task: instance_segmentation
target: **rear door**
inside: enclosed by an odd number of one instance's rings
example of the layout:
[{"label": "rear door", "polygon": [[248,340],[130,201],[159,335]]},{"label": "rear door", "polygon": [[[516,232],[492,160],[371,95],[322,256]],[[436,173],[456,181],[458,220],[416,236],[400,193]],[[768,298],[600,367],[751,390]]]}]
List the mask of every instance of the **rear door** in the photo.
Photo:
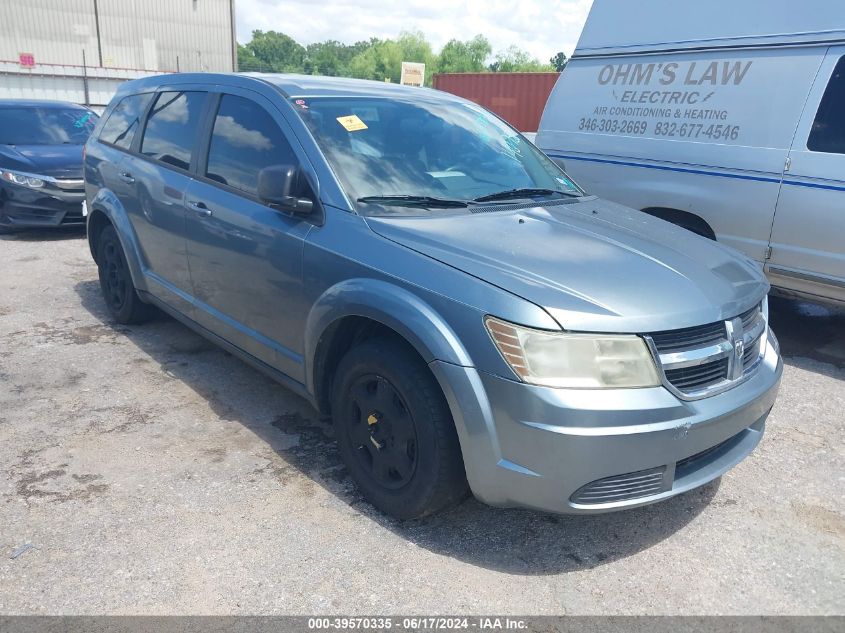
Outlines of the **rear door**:
[{"label": "rear door", "polygon": [[771,256],[766,268],[774,284],[782,287],[845,301],[845,47],[831,47],[828,52],[811,91],[789,155],[789,166],[784,175],[771,235]]},{"label": "rear door", "polygon": [[148,111],[143,131],[133,144],[135,151],[124,159],[119,168],[119,177],[129,193],[123,201],[139,241],[150,292],[169,305],[186,314],[192,313],[190,276],[188,270],[185,240],[185,193],[191,180],[190,171],[192,163],[196,160],[200,126],[205,114],[207,92],[181,87],[160,89]]},{"label": "rear door", "polygon": [[[151,102],[155,96],[154,92],[127,95],[108,114],[98,138],[98,143],[89,150],[87,161],[96,169],[85,174],[88,185],[101,178],[101,185],[115,194],[125,209],[134,204],[133,197],[135,193],[134,180],[125,175],[128,153],[137,147],[136,136],[140,136],[140,131],[144,116]],[[93,196],[93,192],[89,191],[89,199]]]},{"label": "rear door", "polygon": [[227,87],[223,93],[213,95],[210,132],[205,140],[196,176],[187,191],[187,248],[194,293],[197,300],[195,318],[204,326],[242,349],[300,382],[304,382],[302,359],[303,326],[308,307],[302,294],[302,260],[305,237],[313,226],[308,220],[271,208],[260,201],[257,195],[258,174],[261,169],[274,165],[301,165],[307,160],[282,115],[271,102],[254,92]]}]

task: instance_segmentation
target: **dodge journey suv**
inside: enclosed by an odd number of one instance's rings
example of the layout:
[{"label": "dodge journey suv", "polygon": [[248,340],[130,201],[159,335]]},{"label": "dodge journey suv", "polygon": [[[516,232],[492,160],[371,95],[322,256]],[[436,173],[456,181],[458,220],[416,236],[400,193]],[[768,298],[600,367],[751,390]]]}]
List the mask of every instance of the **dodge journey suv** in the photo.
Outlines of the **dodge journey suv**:
[{"label": "dodge journey suv", "polygon": [[443,509],[472,493],[486,503],[566,513],[602,512],[652,503],[704,484],[740,462],[759,442],[783,372],[777,342],[768,325],[767,283],[758,265],[736,251],[639,212],[591,196],[512,128],[476,104],[437,91],[364,81],[300,76],[185,74],[141,79],[123,84],[87,142],[85,164],[88,237],[108,309],[119,323],[140,323],[158,307],[306,398],[332,419],[340,453],[359,490],[374,506],[398,518],[417,517]]}]

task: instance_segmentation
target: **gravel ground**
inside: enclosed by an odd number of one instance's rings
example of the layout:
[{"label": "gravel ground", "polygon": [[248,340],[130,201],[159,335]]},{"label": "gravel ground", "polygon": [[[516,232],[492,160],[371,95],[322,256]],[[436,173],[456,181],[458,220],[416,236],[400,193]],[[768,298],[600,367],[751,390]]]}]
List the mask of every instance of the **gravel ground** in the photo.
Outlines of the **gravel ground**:
[{"label": "gravel ground", "polygon": [[30,233],[0,240],[0,613],[99,614],[399,614],[403,613],[592,614],[845,614],[845,518],[843,439],[845,418],[845,311],[773,299],[772,318],[786,357],[783,385],[762,443],[748,459],[713,484],[653,507],[594,517],[558,517],[526,511],[492,509],[472,500],[441,516],[403,524],[383,517],[360,499],[342,467],[327,428],[308,404],[165,316],[139,328],[116,325],[106,315],[87,245],[79,234]]}]

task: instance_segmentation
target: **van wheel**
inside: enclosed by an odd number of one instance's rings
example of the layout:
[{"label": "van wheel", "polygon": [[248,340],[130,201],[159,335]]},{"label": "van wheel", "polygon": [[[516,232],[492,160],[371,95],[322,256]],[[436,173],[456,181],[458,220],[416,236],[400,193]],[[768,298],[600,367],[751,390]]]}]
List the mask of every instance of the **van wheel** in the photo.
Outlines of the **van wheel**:
[{"label": "van wheel", "polygon": [[339,364],[333,385],[332,404],[333,419],[340,453],[351,476],[366,499],[380,510],[398,519],[416,518],[437,512],[457,503],[467,495],[468,488],[456,430],[444,396],[430,371],[420,357],[402,341],[386,337],[366,341],[350,350]]},{"label": "van wheel", "polygon": [[142,302],[135,289],[131,277],[123,249],[114,227],[108,226],[101,233],[98,240],[97,259],[100,286],[108,309],[113,318],[120,324],[137,324],[148,320],[154,313],[154,308],[150,305]]}]

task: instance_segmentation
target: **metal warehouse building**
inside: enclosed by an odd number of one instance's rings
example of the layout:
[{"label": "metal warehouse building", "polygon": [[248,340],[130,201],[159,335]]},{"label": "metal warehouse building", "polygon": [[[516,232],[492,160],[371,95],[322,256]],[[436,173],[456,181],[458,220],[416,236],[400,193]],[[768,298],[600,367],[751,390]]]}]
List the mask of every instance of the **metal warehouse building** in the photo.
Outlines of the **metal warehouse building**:
[{"label": "metal warehouse building", "polygon": [[1,0],[0,5],[0,98],[29,98],[60,99],[104,107],[120,82],[145,75],[179,71],[234,71],[236,67],[234,0]]}]

